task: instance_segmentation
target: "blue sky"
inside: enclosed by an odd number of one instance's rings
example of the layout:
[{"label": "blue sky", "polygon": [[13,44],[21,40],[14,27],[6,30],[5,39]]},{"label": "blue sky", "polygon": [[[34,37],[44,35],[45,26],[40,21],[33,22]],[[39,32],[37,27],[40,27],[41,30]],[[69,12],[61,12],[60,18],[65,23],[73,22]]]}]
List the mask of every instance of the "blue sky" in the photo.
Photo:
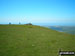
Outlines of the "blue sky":
[{"label": "blue sky", "polygon": [[45,25],[43,24],[52,25],[75,25],[75,6],[74,8],[75,4],[75,1],[73,0],[0,0],[0,24],[8,24],[10,22],[14,24],[18,24],[20,21],[22,24],[31,22],[31,23],[39,25]]}]

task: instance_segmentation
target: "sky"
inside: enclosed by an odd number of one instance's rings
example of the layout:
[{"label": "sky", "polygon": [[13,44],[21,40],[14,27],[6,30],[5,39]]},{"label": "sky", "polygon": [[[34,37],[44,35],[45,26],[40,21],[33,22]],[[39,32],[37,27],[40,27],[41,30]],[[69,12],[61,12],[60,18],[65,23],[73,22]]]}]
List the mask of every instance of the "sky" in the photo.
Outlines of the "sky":
[{"label": "sky", "polygon": [[8,24],[10,22],[13,24],[18,24],[20,22],[22,24],[31,23],[37,25],[71,25],[75,26],[75,0],[0,0],[0,24]]}]

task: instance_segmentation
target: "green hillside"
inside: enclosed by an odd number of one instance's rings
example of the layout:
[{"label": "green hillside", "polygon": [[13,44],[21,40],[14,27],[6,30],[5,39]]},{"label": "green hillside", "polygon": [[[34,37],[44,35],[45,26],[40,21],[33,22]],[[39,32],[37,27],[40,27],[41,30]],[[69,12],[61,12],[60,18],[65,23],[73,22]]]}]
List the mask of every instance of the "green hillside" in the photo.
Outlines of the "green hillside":
[{"label": "green hillside", "polygon": [[58,56],[58,52],[60,48],[62,50],[65,51],[67,50],[68,51],[75,51],[75,35],[66,34],[64,33],[53,30],[43,27],[38,26],[26,25],[0,25],[0,56]]}]

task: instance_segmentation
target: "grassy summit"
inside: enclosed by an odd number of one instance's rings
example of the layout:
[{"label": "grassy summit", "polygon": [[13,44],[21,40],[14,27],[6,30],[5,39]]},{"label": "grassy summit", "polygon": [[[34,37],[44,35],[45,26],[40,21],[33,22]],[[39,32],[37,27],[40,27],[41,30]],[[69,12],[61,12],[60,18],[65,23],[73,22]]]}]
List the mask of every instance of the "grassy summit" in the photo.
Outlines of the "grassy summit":
[{"label": "grassy summit", "polygon": [[68,51],[75,51],[75,35],[66,34],[61,32],[59,32],[46,28],[38,26],[26,25],[0,25],[0,56],[58,56],[58,51],[60,48],[65,51],[67,50]]}]

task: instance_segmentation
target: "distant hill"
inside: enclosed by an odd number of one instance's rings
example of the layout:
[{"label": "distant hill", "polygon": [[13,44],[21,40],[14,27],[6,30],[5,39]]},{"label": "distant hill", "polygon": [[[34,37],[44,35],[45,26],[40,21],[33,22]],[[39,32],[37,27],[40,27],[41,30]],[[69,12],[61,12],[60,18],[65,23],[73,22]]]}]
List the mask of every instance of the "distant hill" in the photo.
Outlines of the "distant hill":
[{"label": "distant hill", "polygon": [[58,54],[59,49],[66,51],[75,51],[75,35],[68,34],[66,33],[60,32],[53,30],[49,29],[49,28],[37,26],[29,25],[0,25],[0,56],[58,56],[59,52]]},{"label": "distant hill", "polygon": [[71,34],[75,35],[75,26],[48,26],[48,28],[58,31],[63,32],[70,34]]}]

